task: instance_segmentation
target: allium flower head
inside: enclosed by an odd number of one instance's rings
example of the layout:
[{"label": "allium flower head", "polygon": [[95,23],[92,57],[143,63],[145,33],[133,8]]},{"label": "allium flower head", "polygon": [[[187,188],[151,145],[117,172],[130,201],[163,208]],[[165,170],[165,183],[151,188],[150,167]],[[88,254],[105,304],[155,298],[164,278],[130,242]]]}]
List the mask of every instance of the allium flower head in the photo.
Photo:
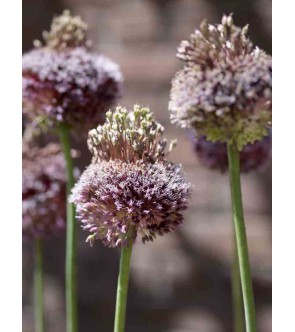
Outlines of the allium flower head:
[{"label": "allium flower head", "polygon": [[[201,135],[195,142],[195,150],[201,164],[206,167],[213,170],[218,170],[224,172],[228,170],[228,163],[227,148],[226,143],[222,142],[211,142],[207,140],[205,136]],[[240,153],[240,169],[242,173],[247,173],[253,170],[256,170],[264,166],[271,157],[271,135],[265,137],[261,140],[253,143],[249,143],[244,146]]]},{"label": "allium flower head", "polygon": [[83,229],[88,230],[91,234],[87,240],[92,244],[95,239],[101,239],[107,247],[126,246],[139,235],[143,242],[152,241],[158,235],[173,231],[177,226],[183,222],[182,211],[186,209],[190,194],[190,186],[183,173],[180,165],[176,165],[166,160],[167,152],[165,152],[166,141],[162,139],[163,127],[156,122],[148,108],[136,106],[131,112],[119,107],[112,113],[108,113],[106,123],[89,133],[89,144],[90,150],[94,155],[91,165],[87,168],[74,188],[70,199],[76,206],[77,216],[81,220]]},{"label": "allium flower head", "polygon": [[172,83],[171,98],[169,105],[172,122],[176,123],[183,127],[189,127],[195,129],[198,134],[205,135],[209,141],[235,142],[240,150],[247,143],[262,139],[268,133],[267,129],[271,123],[272,62],[270,57],[258,48],[253,49],[252,44],[246,35],[247,27],[241,29],[235,26],[231,16],[224,16],[220,25],[214,26],[203,22],[200,29],[191,36],[191,40],[182,42],[177,54],[185,63],[184,68],[177,73]]},{"label": "allium flower head", "polygon": [[43,34],[45,45],[40,42],[35,42],[35,49],[23,55],[23,113],[37,122],[46,121],[52,124],[64,122],[72,126],[84,127],[89,129],[93,122],[102,122],[105,113],[117,100],[121,94],[122,86],[122,76],[118,66],[105,56],[92,53],[89,50],[90,43],[86,38],[87,25],[78,17],[72,17],[66,10],[62,15],[53,19],[51,30]]},{"label": "allium flower head", "polygon": [[85,229],[91,233],[87,240],[92,244],[95,239],[101,239],[105,245],[112,247],[124,245],[128,245],[129,241],[135,239],[137,235],[141,236],[143,242],[152,241],[158,235],[174,231],[177,226],[183,222],[182,211],[186,209],[188,201],[190,187],[182,172],[181,166],[163,161],[157,161],[153,163],[147,163],[140,161],[130,163],[119,160],[110,160],[91,164],[83,174],[73,191],[71,199],[77,206],[77,214]]},{"label": "allium flower head", "polygon": [[32,147],[25,145],[23,147],[22,167],[23,171],[22,178],[22,216],[23,220],[22,229],[24,238],[33,238],[37,237],[42,238],[57,234],[65,229],[65,217],[66,213],[65,209],[66,193],[66,176],[64,159],[59,144],[52,143],[42,148]]}]

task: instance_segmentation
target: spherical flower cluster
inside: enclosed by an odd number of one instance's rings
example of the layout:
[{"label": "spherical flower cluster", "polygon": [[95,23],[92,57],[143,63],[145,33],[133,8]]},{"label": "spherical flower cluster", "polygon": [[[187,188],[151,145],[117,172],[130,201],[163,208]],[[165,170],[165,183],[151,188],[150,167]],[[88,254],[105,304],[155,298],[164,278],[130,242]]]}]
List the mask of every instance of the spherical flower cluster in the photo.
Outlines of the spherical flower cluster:
[{"label": "spherical flower cluster", "polygon": [[23,146],[22,169],[23,167],[22,182],[22,217],[23,221],[22,225],[23,235],[24,238],[42,238],[57,234],[65,229],[66,211],[65,207],[66,197],[66,176],[64,159],[59,144],[52,143],[42,148],[35,147]]},{"label": "spherical flower cluster", "polygon": [[[195,142],[195,150],[198,157],[202,165],[210,169],[214,170],[218,170],[224,172],[228,170],[228,163],[227,148],[226,143],[222,142],[211,142],[207,140],[205,136],[201,135]],[[246,173],[260,168],[264,166],[271,156],[271,134],[261,140],[253,143],[249,143],[243,147],[240,153],[240,168],[241,172]]]},{"label": "spherical flower cluster", "polygon": [[123,245],[128,245],[129,241],[135,239],[137,235],[141,236],[143,242],[152,241],[158,235],[174,231],[177,226],[183,222],[182,212],[187,206],[189,191],[189,186],[183,174],[180,166],[165,162],[146,163],[139,161],[132,163],[127,163],[120,160],[111,160],[91,164],[83,174],[80,180],[74,189],[71,199],[77,206],[77,213],[85,229],[91,233],[87,240],[92,244],[95,239],[101,239],[105,245],[112,247]]},{"label": "spherical flower cluster", "polygon": [[176,165],[166,160],[167,152],[165,152],[166,141],[162,139],[163,127],[155,121],[150,110],[136,105],[132,111],[119,107],[113,112],[108,114],[106,123],[89,133],[89,144],[90,150],[94,155],[91,165],[87,168],[74,188],[70,200],[76,205],[77,217],[81,220],[83,229],[87,230],[91,233],[87,240],[92,245],[95,239],[101,239],[104,244],[109,247],[126,246],[140,236],[143,242],[152,241],[158,235],[173,231],[177,226],[183,222],[182,211],[186,209],[190,194],[190,186],[183,173],[180,165]]},{"label": "spherical flower cluster", "polygon": [[89,52],[89,42],[86,38],[87,25],[78,17],[72,17],[66,10],[62,15],[54,19],[50,31],[44,33],[45,47],[38,42],[33,50],[23,56],[23,113],[36,122],[46,121],[52,124],[64,122],[72,126],[77,126],[89,129],[93,122],[101,123],[106,111],[120,98],[122,87],[122,76],[118,66],[105,56]]},{"label": "spherical flower cluster", "polygon": [[271,120],[272,58],[257,48],[253,49],[253,45],[246,36],[247,27],[241,29],[235,26],[231,16],[224,16],[221,24],[214,26],[203,22],[200,29],[191,36],[191,40],[182,42],[178,55],[185,63],[184,68],[177,73],[172,83],[171,96],[169,106],[172,121],[183,127],[193,128],[198,134],[205,135],[209,141],[235,142],[240,150],[244,145],[266,137]]}]

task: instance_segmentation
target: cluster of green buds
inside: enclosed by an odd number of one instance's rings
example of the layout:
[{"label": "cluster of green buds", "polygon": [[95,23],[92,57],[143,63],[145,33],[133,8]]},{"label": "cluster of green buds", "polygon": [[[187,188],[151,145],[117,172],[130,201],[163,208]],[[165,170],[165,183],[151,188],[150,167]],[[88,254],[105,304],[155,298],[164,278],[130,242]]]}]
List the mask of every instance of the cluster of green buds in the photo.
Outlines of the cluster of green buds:
[{"label": "cluster of green buds", "polygon": [[[91,47],[91,41],[87,39],[87,35],[88,25],[78,16],[71,16],[70,10],[64,10],[62,15],[53,18],[50,31],[43,31],[43,38],[45,43],[49,48],[62,50],[67,48],[86,47]],[[42,42],[36,39],[34,42],[35,47],[42,47]]]},{"label": "cluster of green buds", "polygon": [[106,161],[118,159],[127,162],[134,162],[138,160],[145,160],[149,162],[153,162],[157,160],[165,159],[166,157],[176,144],[175,139],[168,144],[167,140],[162,138],[164,131],[164,127],[154,119],[153,115],[149,108],[135,105],[133,110],[128,111],[125,107],[118,106],[114,112],[110,111],[106,113],[106,120],[105,124],[94,129],[89,132],[88,146],[95,160],[106,160]]}]

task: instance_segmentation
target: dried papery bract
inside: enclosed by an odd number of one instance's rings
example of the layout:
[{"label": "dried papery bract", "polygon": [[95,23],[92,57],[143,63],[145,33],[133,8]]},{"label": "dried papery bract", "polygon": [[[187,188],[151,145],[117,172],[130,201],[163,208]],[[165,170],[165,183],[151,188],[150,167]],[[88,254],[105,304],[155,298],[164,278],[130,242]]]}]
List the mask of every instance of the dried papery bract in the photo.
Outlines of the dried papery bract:
[{"label": "dried papery bract", "polygon": [[240,150],[245,144],[253,142],[267,136],[268,128],[271,124],[271,99],[272,77],[272,64],[271,57],[261,50],[253,47],[246,35],[246,28],[241,29],[234,26],[231,16],[225,16],[221,25],[213,26],[203,23],[199,31],[195,32],[190,42],[183,42],[180,53],[181,58],[185,60],[185,67],[177,73],[172,83],[171,96],[169,106],[171,113],[171,120],[182,127],[193,128],[197,134],[204,135],[211,141],[234,142]]},{"label": "dried papery bract", "polygon": [[22,229],[24,239],[31,238],[46,238],[57,235],[65,231],[66,221],[66,211],[65,207],[66,193],[66,183],[65,164],[59,144],[52,143],[42,148],[34,147],[30,147],[27,145],[23,145],[23,157],[22,161],[23,171],[22,178],[23,182],[22,187],[22,216],[23,220]]},{"label": "dried papery bract", "polygon": [[118,99],[121,95],[122,89],[122,75],[118,65],[103,55],[90,52],[90,42],[87,38],[87,25],[78,17],[72,17],[66,10],[62,15],[54,18],[49,32],[44,32],[44,45],[40,42],[35,42],[35,49],[23,55],[23,113],[37,123],[42,122],[52,126],[64,123],[80,131],[89,129],[93,123],[102,123],[106,112]]}]

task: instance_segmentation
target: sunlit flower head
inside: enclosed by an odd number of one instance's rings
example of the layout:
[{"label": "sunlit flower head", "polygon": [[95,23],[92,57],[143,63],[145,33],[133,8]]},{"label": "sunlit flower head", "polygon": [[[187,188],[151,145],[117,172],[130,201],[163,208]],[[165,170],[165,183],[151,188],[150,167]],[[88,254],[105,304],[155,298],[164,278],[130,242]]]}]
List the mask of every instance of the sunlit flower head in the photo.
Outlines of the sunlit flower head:
[{"label": "sunlit flower head", "polygon": [[200,29],[193,34],[190,41],[182,42],[178,55],[185,63],[184,68],[178,72],[172,82],[171,96],[169,106],[172,122],[184,127],[195,129],[197,134],[204,135],[211,141],[235,142],[241,150],[245,144],[261,139],[268,134],[268,128],[271,124],[272,59],[269,55],[257,48],[253,48],[252,44],[246,35],[247,27],[241,29],[235,26],[231,16],[224,16],[221,24],[214,26],[203,22]]},{"label": "sunlit flower head", "polygon": [[111,247],[120,246],[126,246],[138,237],[144,241],[152,241],[156,236],[173,231],[183,222],[182,211],[186,209],[190,195],[190,185],[184,175],[181,165],[176,165],[166,160],[169,149],[165,149],[167,142],[161,137],[165,129],[155,121],[152,114],[148,108],[136,106],[130,112],[120,106],[113,112],[108,113],[106,123],[89,133],[89,147],[93,155],[92,163],[84,172],[72,192],[70,200],[76,205],[77,217],[81,221],[83,229],[87,230],[91,233],[87,239],[91,245],[95,239],[101,239],[104,244]]},{"label": "sunlit flower head", "polygon": [[190,186],[182,172],[181,166],[164,161],[152,163],[146,163],[139,161],[132,163],[128,163],[117,160],[110,160],[91,164],[82,175],[72,194],[71,199],[76,205],[78,218],[82,223],[82,227],[91,233],[87,240],[92,244],[95,239],[101,239],[105,245],[112,247],[116,246],[127,245],[130,240],[134,240],[138,236],[144,241],[152,241],[155,237],[172,231],[183,222],[182,211],[187,208]]}]

